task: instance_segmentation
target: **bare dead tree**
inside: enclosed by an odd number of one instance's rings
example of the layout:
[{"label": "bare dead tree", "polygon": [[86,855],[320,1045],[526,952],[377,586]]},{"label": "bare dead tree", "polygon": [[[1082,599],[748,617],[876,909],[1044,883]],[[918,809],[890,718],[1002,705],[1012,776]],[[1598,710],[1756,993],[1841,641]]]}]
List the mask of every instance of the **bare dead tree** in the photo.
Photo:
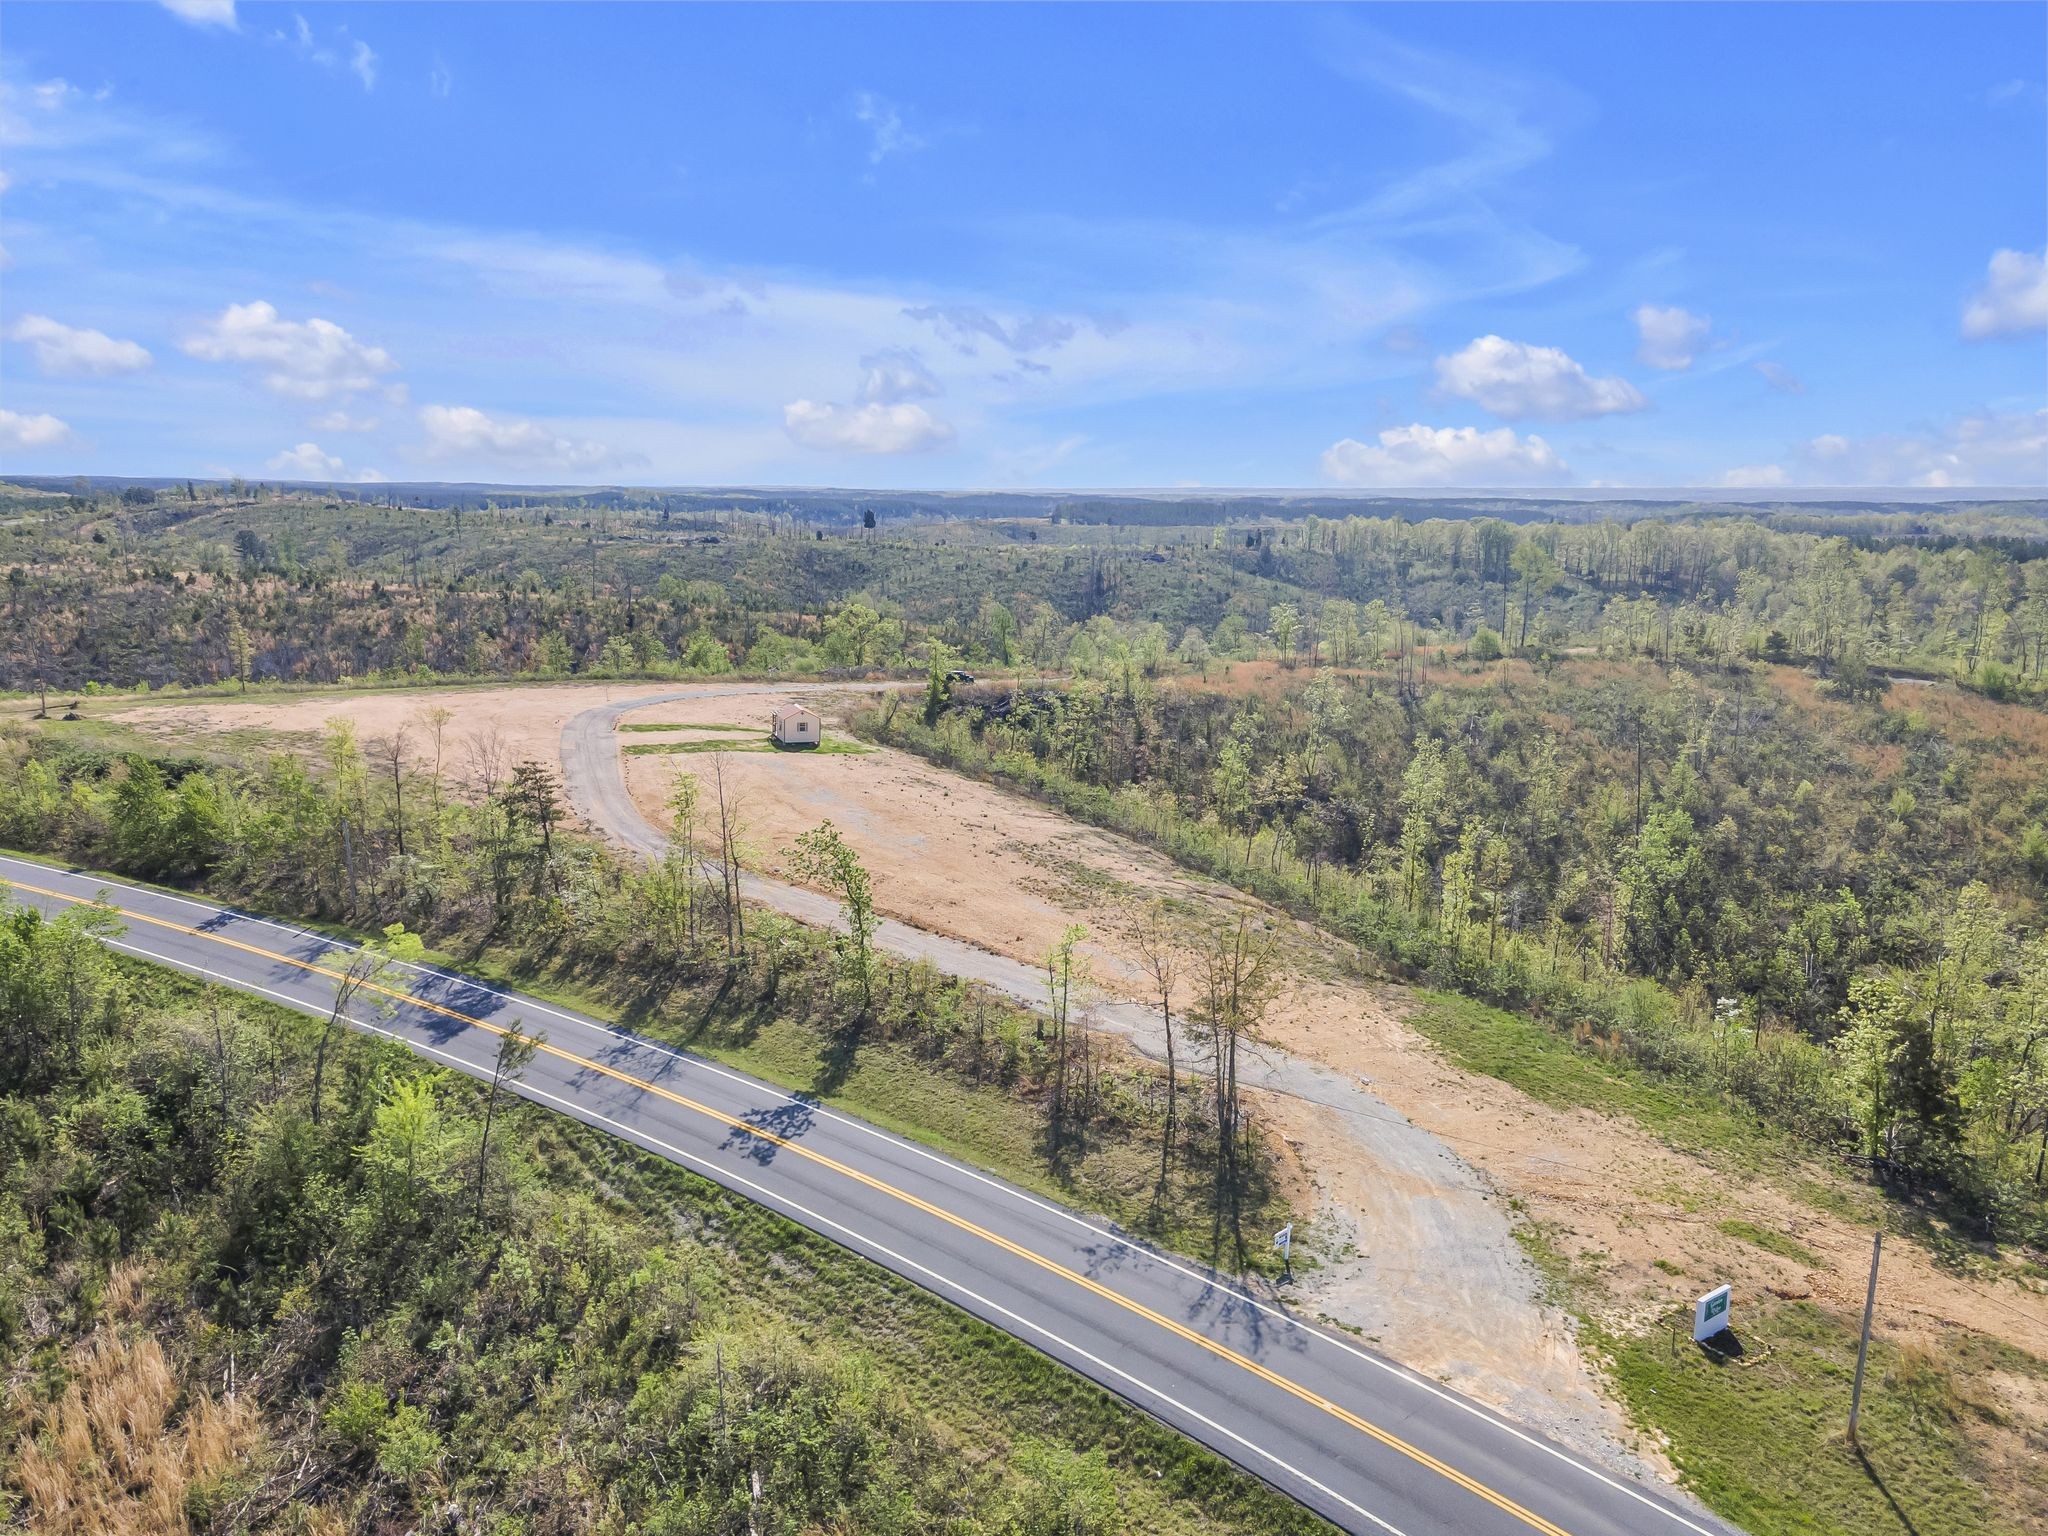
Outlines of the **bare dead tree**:
[{"label": "bare dead tree", "polygon": [[487,802],[496,796],[504,783],[507,750],[502,729],[494,723],[472,733],[465,739],[465,754],[467,761],[470,793],[480,803]]},{"label": "bare dead tree", "polygon": [[318,1124],[321,1117],[324,1074],[331,1040],[346,1018],[357,996],[384,973],[387,963],[385,955],[372,945],[365,944],[354,952],[345,968],[337,977],[334,1001],[318,1041],[312,1089],[311,1116],[313,1123]]},{"label": "bare dead tree", "polygon": [[1163,1192],[1168,1182],[1176,1128],[1178,1077],[1173,1007],[1178,975],[1180,937],[1165,900],[1151,902],[1133,925],[1131,936],[1158,998],[1164,1031],[1166,1058],[1166,1095],[1158,1188]]},{"label": "bare dead tree", "polygon": [[[1073,1039],[1077,1022],[1073,1007],[1076,990],[1086,986],[1088,968],[1086,957],[1077,954],[1077,945],[1087,937],[1087,929],[1081,924],[1069,924],[1048,951],[1045,961],[1049,1017],[1052,1027],[1052,1045],[1054,1078],[1049,1108],[1056,1142],[1065,1138],[1069,1108],[1070,1078],[1074,1054]],[[1085,1097],[1087,1040],[1085,1022],[1078,1023],[1083,1067],[1083,1088]]]},{"label": "bare dead tree", "polygon": [[729,784],[725,769],[725,752],[711,753],[717,828],[717,858],[724,895],[727,961],[728,970],[737,969],[744,954],[744,918],[741,900],[741,801],[736,787]]},{"label": "bare dead tree", "polygon": [[1239,1054],[1244,1041],[1257,1039],[1277,991],[1277,939],[1272,930],[1241,913],[1232,922],[1212,928],[1203,958],[1204,1025],[1210,1036],[1218,1147],[1218,1222],[1228,1207],[1234,1225],[1243,1190],[1240,1138]]}]

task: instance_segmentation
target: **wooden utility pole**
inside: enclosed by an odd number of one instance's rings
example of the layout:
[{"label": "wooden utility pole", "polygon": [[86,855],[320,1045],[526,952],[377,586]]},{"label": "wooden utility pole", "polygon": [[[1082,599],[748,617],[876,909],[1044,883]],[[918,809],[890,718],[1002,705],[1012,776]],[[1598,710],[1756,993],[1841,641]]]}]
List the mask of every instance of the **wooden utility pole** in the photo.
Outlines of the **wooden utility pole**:
[{"label": "wooden utility pole", "polygon": [[1851,1447],[1856,1447],[1860,1407],[1878,1278],[1882,1243],[1882,1230],[1874,1235],[1872,1258],[1852,1393],[1852,1402],[1848,1425],[1848,1440]]}]

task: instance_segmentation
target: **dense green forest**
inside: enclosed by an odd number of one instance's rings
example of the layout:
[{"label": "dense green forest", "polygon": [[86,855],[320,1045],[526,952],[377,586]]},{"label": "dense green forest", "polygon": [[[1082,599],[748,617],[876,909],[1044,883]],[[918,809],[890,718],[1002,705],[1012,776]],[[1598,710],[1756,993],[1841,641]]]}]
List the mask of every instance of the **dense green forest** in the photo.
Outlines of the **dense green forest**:
[{"label": "dense green forest", "polygon": [[2048,1240],[2048,718],[1958,691],[1835,674],[1821,682],[1788,667],[1567,658],[1537,665],[1503,659],[1427,669],[1218,668],[1208,683],[1113,664],[1070,688],[965,688],[925,715],[878,705],[865,718],[870,734],[1049,798],[1071,813],[1153,840],[1187,863],[1314,915],[1392,971],[1548,1017],[1592,1043],[1727,1093],[1868,1167],[1902,1193],[1937,1201],[1980,1236]]},{"label": "dense green forest", "polygon": [[[1637,507],[1633,517],[1539,522],[1440,516],[1428,502],[1386,507],[1384,514],[1135,526],[1010,517],[885,521],[873,530],[742,505],[723,511],[560,504],[392,506],[198,486],[114,497],[14,491],[0,496],[0,563],[8,571],[0,685],[17,690],[514,676],[847,673],[921,660],[935,642],[975,664],[1087,668],[1114,630],[1145,666],[1276,653],[1340,662],[1477,645],[1540,658],[1587,648],[1685,661],[1788,660],[1857,678],[1872,669],[1950,677],[1997,697],[2048,694],[2048,519],[2027,503],[1943,512]],[[1550,507],[1584,519],[1600,509]]]}]

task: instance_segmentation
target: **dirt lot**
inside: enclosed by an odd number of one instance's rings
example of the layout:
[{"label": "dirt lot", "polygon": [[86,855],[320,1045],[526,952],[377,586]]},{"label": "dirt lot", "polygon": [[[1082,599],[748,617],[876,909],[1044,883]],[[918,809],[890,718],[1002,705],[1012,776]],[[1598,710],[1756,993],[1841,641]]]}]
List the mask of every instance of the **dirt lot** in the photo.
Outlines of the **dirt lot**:
[{"label": "dirt lot", "polygon": [[364,693],[316,693],[250,700],[226,699],[160,704],[89,701],[84,712],[91,718],[103,717],[161,739],[170,745],[203,746],[207,741],[253,731],[280,734],[309,746],[317,742],[329,719],[347,719],[365,743],[407,729],[416,751],[432,752],[427,712],[440,706],[454,715],[446,727],[444,753],[451,778],[460,778],[468,742],[496,732],[507,761],[535,759],[559,770],[561,729],[571,715],[603,702],[661,692],[661,684],[563,684]]}]

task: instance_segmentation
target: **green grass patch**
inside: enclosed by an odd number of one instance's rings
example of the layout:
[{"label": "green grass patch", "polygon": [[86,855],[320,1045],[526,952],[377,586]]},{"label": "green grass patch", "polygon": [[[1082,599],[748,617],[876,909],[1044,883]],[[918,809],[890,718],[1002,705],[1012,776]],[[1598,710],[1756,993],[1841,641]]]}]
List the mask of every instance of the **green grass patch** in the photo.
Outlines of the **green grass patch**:
[{"label": "green grass patch", "polygon": [[665,722],[620,722],[615,729],[622,732],[709,731],[736,733],[748,731],[750,727],[729,723]]},{"label": "green grass patch", "polygon": [[1409,1021],[1460,1068],[1504,1080],[1548,1106],[1563,1109],[1585,1108],[1631,1118],[1675,1145],[1745,1167],[1794,1166],[1799,1154],[1783,1134],[1716,1096],[1654,1078],[1628,1062],[1580,1047],[1533,1020],[1454,994],[1426,990]]},{"label": "green grass patch", "polygon": [[865,755],[873,749],[849,740],[829,739],[811,748],[781,749],[766,735],[758,737],[716,737],[700,740],[635,744],[623,747],[625,755],[666,755],[723,751],[742,752],[765,752],[785,750],[823,755]]},{"label": "green grass patch", "polygon": [[715,737],[706,739],[667,742],[632,744],[621,748],[625,756],[668,755],[711,752],[766,752],[775,750],[773,743],[765,737]]},{"label": "green grass patch", "polygon": [[1974,1385],[1989,1368],[2048,1375],[2048,1366],[2011,1350],[1977,1341],[1940,1354],[1873,1341],[1860,1430],[1862,1457],[1845,1440],[1857,1340],[1855,1321],[1800,1301],[1747,1305],[1736,1313],[1742,1356],[1724,1360],[1694,1344],[1685,1325],[1625,1338],[1588,1330],[1610,1362],[1612,1379],[1638,1419],[1663,1431],[1688,1487],[1755,1536],[1970,1536],[2023,1529],[1992,1497],[1993,1475],[1980,1461],[1970,1430],[2002,1422],[1996,1405]]},{"label": "green grass patch", "polygon": [[1729,1219],[1719,1223],[1716,1229],[1725,1235],[1736,1238],[1760,1249],[1814,1268],[1821,1267],[1824,1261],[1792,1238],[1744,1219]]}]

